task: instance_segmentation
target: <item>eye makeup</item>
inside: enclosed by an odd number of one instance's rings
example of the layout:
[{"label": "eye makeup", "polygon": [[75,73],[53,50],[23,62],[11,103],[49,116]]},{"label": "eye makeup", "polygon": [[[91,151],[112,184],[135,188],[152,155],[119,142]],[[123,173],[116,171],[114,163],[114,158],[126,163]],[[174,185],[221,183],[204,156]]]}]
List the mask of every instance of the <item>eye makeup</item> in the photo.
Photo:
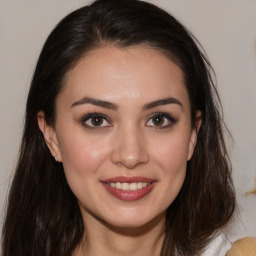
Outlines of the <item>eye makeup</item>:
[{"label": "eye makeup", "polygon": [[146,122],[146,126],[148,127],[152,127],[157,129],[161,129],[170,127],[177,123],[178,121],[179,120],[168,113],[162,112],[156,112],[158,113],[153,113],[150,117],[148,121]]},{"label": "eye makeup", "polygon": [[96,112],[94,113],[89,113],[82,117],[80,121],[83,126],[85,126],[85,128],[94,129],[100,129],[113,126],[111,124],[111,123],[110,119],[105,115],[101,113]]},{"label": "eye makeup", "polygon": [[[80,118],[80,122],[85,128],[92,129],[103,129],[105,128],[112,127],[112,122],[110,118],[104,114],[97,112],[92,112],[94,113],[89,113]],[[145,123],[145,126],[149,128],[161,129],[168,128],[172,126],[178,122],[178,119],[176,118],[172,115],[168,113],[164,112],[157,112],[150,115],[150,116]]]}]

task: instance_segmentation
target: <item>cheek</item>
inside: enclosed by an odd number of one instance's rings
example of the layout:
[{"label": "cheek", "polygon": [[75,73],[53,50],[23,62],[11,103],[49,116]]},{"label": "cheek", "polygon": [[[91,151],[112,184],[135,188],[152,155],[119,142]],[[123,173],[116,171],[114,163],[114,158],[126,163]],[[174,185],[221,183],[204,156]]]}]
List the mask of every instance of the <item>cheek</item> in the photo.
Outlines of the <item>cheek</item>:
[{"label": "cheek", "polygon": [[188,136],[184,135],[178,136],[179,135],[174,136],[170,136],[170,138],[158,141],[158,147],[154,147],[154,150],[152,150],[152,154],[154,154],[154,158],[157,162],[158,166],[160,166],[163,171],[166,175],[175,175],[185,171],[187,164],[187,160],[189,149],[189,140]]},{"label": "cheek", "polygon": [[162,203],[163,209],[166,209],[174,200],[180,191],[184,182],[186,174],[187,165],[188,145],[188,139],[184,135],[180,137],[175,136],[169,140],[164,140],[159,143],[160,146],[155,150],[151,152],[154,154],[154,160],[156,164],[158,172],[158,176],[161,183],[161,188],[158,189],[163,193],[158,192],[158,198]]},{"label": "cheek", "polygon": [[107,157],[108,153],[107,143],[106,141],[94,138],[94,136],[86,136],[78,132],[70,136],[61,136],[59,139],[60,151],[63,161],[63,165],[68,182],[72,180],[77,180],[77,182],[84,181],[83,177],[87,177],[91,175],[95,175],[100,168],[100,167]]},{"label": "cheek", "polygon": [[178,148],[178,146],[174,142],[169,145],[162,146],[162,147],[159,153],[159,157],[157,159],[157,163],[161,170],[160,174],[160,180],[163,181],[163,187],[166,191],[167,198],[163,198],[163,200],[166,199],[168,205],[171,204],[179,192],[183,184],[185,178],[187,165],[187,150],[183,147]]}]

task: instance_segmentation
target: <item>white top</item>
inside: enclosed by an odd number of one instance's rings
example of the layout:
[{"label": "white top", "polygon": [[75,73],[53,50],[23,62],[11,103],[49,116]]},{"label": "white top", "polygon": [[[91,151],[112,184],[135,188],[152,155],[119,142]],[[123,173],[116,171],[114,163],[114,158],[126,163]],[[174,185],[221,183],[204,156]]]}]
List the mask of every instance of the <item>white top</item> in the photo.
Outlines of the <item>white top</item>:
[{"label": "white top", "polygon": [[225,256],[227,252],[231,247],[231,243],[226,236],[222,233],[213,240],[206,248],[204,252],[201,256]]}]

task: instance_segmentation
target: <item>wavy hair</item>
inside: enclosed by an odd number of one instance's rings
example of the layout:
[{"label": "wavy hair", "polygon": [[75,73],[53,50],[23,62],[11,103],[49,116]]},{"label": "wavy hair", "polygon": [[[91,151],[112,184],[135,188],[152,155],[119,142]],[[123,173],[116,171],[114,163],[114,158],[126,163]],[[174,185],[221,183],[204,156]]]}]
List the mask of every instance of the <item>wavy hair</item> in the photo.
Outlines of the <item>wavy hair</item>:
[{"label": "wavy hair", "polygon": [[54,125],[56,111],[55,107],[56,98],[62,89],[67,72],[71,69],[86,52],[107,45],[112,45],[122,48],[137,45],[144,45],[161,51],[180,67],[184,74],[186,88],[189,94],[191,109],[191,118],[193,125],[196,120],[195,114],[197,109],[202,112],[202,124],[198,134],[197,144],[192,158],[187,165],[187,173],[182,189],[177,197],[167,210],[165,229],[165,237],[162,247],[161,256],[182,255],[198,255],[210,241],[230,220],[236,205],[231,175],[231,168],[224,140],[223,131],[225,127],[222,118],[220,101],[211,75],[212,69],[199,44],[193,35],[179,22],[171,15],[152,4],[136,0],[98,0],[71,13],[61,20],[48,37],[43,47],[36,66],[27,100],[25,124],[19,157],[14,178],[10,189],[6,214],[2,234],[2,256],[33,255],[52,256],[56,255],[67,256],[72,253],[83,237],[84,229],[81,215],[76,198],[68,186],[63,170],[62,164],[55,162],[46,145],[37,123],[37,113],[43,110],[48,124]]}]

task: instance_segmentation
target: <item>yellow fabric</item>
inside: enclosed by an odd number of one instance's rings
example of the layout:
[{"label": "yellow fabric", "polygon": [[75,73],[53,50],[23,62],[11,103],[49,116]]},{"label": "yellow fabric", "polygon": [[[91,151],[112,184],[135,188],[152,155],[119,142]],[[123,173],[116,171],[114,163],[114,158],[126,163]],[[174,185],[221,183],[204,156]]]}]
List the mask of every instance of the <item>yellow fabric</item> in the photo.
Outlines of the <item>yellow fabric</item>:
[{"label": "yellow fabric", "polygon": [[227,253],[226,255],[229,256],[256,256],[256,238],[252,237],[246,237],[236,241],[233,243],[231,248]]}]

